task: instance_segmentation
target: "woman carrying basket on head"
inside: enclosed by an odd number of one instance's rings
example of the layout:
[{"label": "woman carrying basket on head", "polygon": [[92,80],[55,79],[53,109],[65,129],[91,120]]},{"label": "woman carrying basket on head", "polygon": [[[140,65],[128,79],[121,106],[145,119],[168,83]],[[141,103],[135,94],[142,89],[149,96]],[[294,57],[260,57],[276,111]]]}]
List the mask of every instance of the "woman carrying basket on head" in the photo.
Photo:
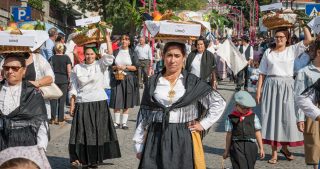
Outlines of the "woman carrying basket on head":
[{"label": "woman carrying basket on head", "polygon": [[263,143],[271,145],[272,149],[272,157],[268,162],[276,165],[278,157],[276,148],[282,146],[281,153],[285,156],[287,160],[293,160],[294,158],[288,149],[288,146],[294,147],[303,145],[303,135],[297,131],[294,101],[294,88],[293,69],[294,59],[300,55],[312,41],[312,37],[308,28],[304,27],[304,31],[305,39],[297,44],[289,46],[290,36],[289,31],[284,28],[276,30],[275,35],[275,47],[267,49],[261,61],[259,69],[260,73],[257,88],[256,99],[259,104],[261,101],[262,127],[262,133]]}]

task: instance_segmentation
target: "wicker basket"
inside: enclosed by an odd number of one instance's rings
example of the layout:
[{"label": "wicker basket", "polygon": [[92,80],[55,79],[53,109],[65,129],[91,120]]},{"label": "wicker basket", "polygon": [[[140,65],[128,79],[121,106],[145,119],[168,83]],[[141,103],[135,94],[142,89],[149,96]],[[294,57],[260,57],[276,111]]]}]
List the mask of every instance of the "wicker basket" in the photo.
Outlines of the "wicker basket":
[{"label": "wicker basket", "polygon": [[[290,22],[282,17],[280,17],[280,15],[284,15],[286,14],[278,13],[277,14],[273,14],[273,16],[265,17],[263,19],[263,25],[269,29],[269,30],[273,30],[274,29],[286,27],[286,28],[290,28],[294,27],[294,22]],[[289,15],[295,16],[297,15],[292,13]]]},{"label": "wicker basket", "polygon": [[181,36],[173,35],[161,34],[157,34],[155,37],[155,39],[164,40],[197,40],[197,37],[195,36]]},{"label": "wicker basket", "polygon": [[101,43],[105,42],[105,39],[104,39],[102,34],[99,29],[95,29],[97,30],[90,36],[86,35],[88,34],[83,32],[81,33],[80,33],[74,36],[72,40],[77,44],[77,45],[82,46],[86,44],[93,43]]},{"label": "wicker basket", "polygon": [[119,71],[119,70],[115,72],[114,75],[116,80],[124,80],[125,78],[125,73],[124,75],[123,71]]},{"label": "wicker basket", "polygon": [[31,52],[30,48],[29,47],[21,46],[6,46],[0,45],[0,52],[1,54],[8,53],[18,53]]}]

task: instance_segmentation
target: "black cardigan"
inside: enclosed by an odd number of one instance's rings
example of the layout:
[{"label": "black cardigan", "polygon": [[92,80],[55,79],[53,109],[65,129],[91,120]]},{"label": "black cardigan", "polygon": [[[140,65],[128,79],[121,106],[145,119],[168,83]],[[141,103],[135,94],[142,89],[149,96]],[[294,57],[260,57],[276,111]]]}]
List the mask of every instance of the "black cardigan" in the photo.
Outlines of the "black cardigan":
[{"label": "black cardigan", "polygon": [[[203,81],[204,80],[208,79],[213,71],[215,71],[216,64],[215,57],[212,53],[207,50],[205,50],[202,56],[200,70],[200,77]],[[197,53],[197,50],[193,50],[188,56],[186,63],[186,70],[189,72],[191,72],[191,65]]]}]

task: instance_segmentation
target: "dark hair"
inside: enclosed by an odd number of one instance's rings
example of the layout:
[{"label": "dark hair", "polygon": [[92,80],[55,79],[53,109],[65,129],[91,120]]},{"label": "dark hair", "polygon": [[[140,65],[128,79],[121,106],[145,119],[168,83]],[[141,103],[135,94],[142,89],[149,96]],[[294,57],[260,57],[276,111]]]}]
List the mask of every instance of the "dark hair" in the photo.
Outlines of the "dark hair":
[{"label": "dark hair", "polygon": [[[34,162],[28,159],[24,158],[14,158],[12,159],[11,159],[3,163],[0,167],[2,169],[9,169],[21,167],[31,169],[40,169],[40,167]],[[34,168],[31,168],[32,167]]]},{"label": "dark hair", "polygon": [[56,40],[55,41],[55,42],[59,42],[63,39],[65,39],[65,35],[62,33],[58,33],[58,36]]},{"label": "dark hair", "polygon": [[275,33],[276,35],[278,32],[282,32],[285,36],[287,40],[286,45],[287,46],[289,46],[291,44],[290,33],[288,29],[286,28],[280,28],[276,30]]},{"label": "dark hair", "polygon": [[206,49],[208,48],[209,42],[209,41],[204,38],[206,37],[200,36],[195,42],[195,47],[197,47],[198,40],[199,41],[203,41]]},{"label": "dark hair", "polygon": [[244,35],[244,36],[241,37],[241,40],[246,41],[244,42],[249,43],[250,42],[249,37]]},{"label": "dark hair", "polygon": [[22,67],[26,67],[26,60],[24,60],[30,56],[29,53],[8,53],[10,54],[6,54],[4,55],[5,59],[6,60],[10,58],[12,58],[18,61],[18,63],[19,61]]},{"label": "dark hair", "polygon": [[184,57],[185,57],[186,53],[186,48],[185,44],[177,42],[167,42],[164,47],[163,51],[164,55],[168,50],[170,47],[174,46],[178,47],[181,51]]}]

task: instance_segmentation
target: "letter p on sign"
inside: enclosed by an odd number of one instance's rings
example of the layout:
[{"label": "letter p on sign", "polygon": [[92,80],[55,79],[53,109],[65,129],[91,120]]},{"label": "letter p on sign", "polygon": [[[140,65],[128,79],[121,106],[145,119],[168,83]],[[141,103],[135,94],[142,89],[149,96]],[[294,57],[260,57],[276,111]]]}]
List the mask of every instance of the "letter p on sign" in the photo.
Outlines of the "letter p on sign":
[{"label": "letter p on sign", "polygon": [[23,20],[24,17],[25,19],[26,13],[25,9],[19,9],[18,12],[18,20]]}]

